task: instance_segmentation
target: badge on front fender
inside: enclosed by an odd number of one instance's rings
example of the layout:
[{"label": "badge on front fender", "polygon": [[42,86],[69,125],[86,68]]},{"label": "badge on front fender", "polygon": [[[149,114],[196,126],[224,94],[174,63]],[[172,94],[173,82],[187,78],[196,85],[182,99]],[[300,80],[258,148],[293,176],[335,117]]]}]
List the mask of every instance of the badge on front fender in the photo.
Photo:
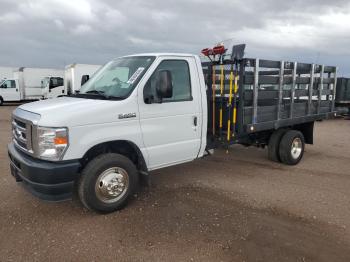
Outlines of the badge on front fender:
[{"label": "badge on front fender", "polygon": [[136,117],[136,113],[126,113],[124,114],[119,114],[118,117],[120,119],[131,118]]}]

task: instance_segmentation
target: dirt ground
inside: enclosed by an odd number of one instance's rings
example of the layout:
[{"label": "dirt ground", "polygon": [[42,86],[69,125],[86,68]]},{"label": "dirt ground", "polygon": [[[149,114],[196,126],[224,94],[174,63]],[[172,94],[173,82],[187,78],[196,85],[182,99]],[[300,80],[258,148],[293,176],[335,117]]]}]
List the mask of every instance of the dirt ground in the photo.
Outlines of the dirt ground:
[{"label": "dirt ground", "polygon": [[55,203],[42,202],[27,193],[10,175],[6,146],[10,139],[10,115],[15,106],[2,106],[0,113],[0,261],[302,261],[350,261],[350,121],[340,119],[317,122],[315,129],[315,145],[306,147],[304,158],[300,164],[293,167],[267,161],[267,150],[234,146],[228,154],[218,149],[214,155],[187,164],[163,169],[152,173],[152,185],[135,196],[124,210],[106,215],[99,215],[85,210],[77,200]]}]

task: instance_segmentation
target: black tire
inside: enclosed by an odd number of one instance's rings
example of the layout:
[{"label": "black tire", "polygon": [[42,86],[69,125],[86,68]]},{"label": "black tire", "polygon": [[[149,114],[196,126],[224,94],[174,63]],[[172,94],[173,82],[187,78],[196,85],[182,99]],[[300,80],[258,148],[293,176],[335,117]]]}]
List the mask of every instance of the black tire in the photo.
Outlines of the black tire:
[{"label": "black tire", "polygon": [[[295,165],[299,163],[303,156],[305,145],[305,140],[303,135],[300,131],[294,130],[288,130],[283,136],[280,142],[279,149],[279,156],[282,163],[289,165]],[[292,149],[295,148],[294,150]]]},{"label": "black tire", "polygon": [[279,155],[279,147],[281,139],[286,132],[288,130],[284,129],[279,129],[275,131],[274,131],[271,136],[268,143],[268,159],[272,161],[279,162],[281,162]]},{"label": "black tire", "polygon": [[4,105],[3,104],[3,99],[4,98],[0,97],[0,106]]},{"label": "black tire", "polygon": [[[112,153],[108,153],[98,156],[90,161],[83,170],[77,186],[79,198],[83,205],[90,210],[105,213],[112,212],[121,209],[126,205],[129,198],[136,190],[138,183],[138,175],[137,170],[132,161],[123,155]],[[109,183],[106,183],[102,182],[105,171],[109,177],[108,170],[114,169],[122,170],[122,174],[127,175],[127,184],[123,179],[123,183],[127,185],[118,198],[107,195],[110,192],[101,192],[111,189],[107,189],[107,184],[111,186],[111,183],[117,183],[119,182],[106,179]],[[105,197],[111,197],[111,199],[107,199],[101,200],[102,196]],[[119,176],[118,172],[109,171],[113,174],[117,173]],[[115,191],[116,191],[114,184],[112,186]],[[112,201],[114,202],[107,202]]]}]

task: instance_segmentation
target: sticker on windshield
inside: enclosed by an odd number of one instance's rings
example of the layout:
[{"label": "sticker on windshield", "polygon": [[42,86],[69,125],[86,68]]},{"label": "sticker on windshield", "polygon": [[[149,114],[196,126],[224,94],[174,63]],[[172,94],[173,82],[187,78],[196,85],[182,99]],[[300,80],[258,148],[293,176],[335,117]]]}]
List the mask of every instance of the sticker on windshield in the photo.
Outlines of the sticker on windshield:
[{"label": "sticker on windshield", "polygon": [[127,82],[129,84],[133,84],[137,78],[138,78],[145,68],[143,67],[139,67],[130,78]]}]

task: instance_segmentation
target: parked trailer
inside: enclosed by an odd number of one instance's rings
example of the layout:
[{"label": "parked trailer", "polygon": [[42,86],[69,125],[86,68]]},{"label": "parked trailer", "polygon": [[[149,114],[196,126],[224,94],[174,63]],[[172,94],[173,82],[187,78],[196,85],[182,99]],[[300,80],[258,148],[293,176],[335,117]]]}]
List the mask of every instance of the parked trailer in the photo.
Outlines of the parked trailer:
[{"label": "parked trailer", "polygon": [[70,64],[65,67],[64,80],[64,84],[67,94],[74,94],[75,92],[80,90],[82,78],[85,74],[91,77],[100,67],[101,69],[101,65],[83,64]]},{"label": "parked trailer", "polygon": [[337,79],[337,84],[335,101],[336,107],[337,105],[338,112],[340,112],[343,114],[350,114],[350,78],[349,78],[342,77]]},{"label": "parked trailer", "polygon": [[[13,78],[13,73],[16,69],[16,68],[12,67],[0,67],[0,81],[5,79],[9,79]],[[18,70],[18,67],[17,69]]]},{"label": "parked trailer", "polygon": [[46,98],[49,90],[46,90],[42,85],[42,80],[46,77],[54,77],[63,75],[63,70],[47,68],[30,68],[22,67],[18,71],[13,72],[13,78],[4,80],[0,85],[0,105],[4,102],[13,101],[27,101],[38,100]]},{"label": "parked trailer", "polygon": [[63,200],[72,196],[73,190],[77,190],[81,202],[89,209],[102,212],[110,212],[123,207],[137,187],[140,176],[147,177],[149,171],[191,161],[211,153],[213,148],[223,146],[227,148],[233,144],[268,146],[269,159],[291,165],[297,164],[303,156],[305,143],[312,144],[314,121],[335,116],[334,101],[337,67],[302,63],[245,58],[233,47],[233,54],[230,60],[220,53],[207,52],[212,61],[202,64],[198,56],[189,54],[155,53],[122,57],[109,62],[90,79],[75,95],[22,105],[13,112],[13,140],[8,147],[12,175],[27,186],[31,192],[41,198],[49,200]]}]

